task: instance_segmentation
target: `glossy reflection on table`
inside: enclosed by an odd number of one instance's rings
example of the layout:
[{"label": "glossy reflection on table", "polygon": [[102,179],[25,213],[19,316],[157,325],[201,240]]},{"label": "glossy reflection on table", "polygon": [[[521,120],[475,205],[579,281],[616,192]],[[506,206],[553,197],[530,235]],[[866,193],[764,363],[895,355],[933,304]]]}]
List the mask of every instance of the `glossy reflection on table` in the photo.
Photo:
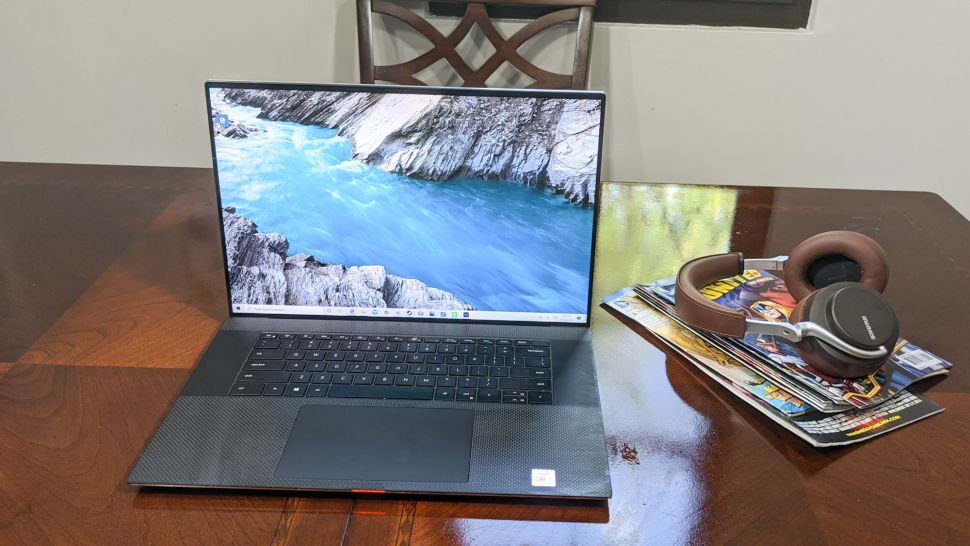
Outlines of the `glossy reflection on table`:
[{"label": "glossy reflection on table", "polygon": [[795,542],[800,543],[965,542],[970,533],[966,502],[970,474],[963,459],[970,439],[970,385],[964,362],[962,313],[970,300],[958,287],[970,280],[970,224],[936,195],[914,192],[878,192],[607,183],[603,186],[594,287],[595,301],[620,287],[673,274],[682,260],[733,248],[753,257],[783,254],[804,237],[827,229],[856,229],[876,237],[889,252],[892,275],[887,295],[901,313],[904,336],[958,363],[950,377],[925,386],[927,396],[948,408],[943,414],[859,446],[826,450],[814,450],[743,404],[677,356],[673,356],[599,306],[593,312],[594,344],[615,496],[609,502],[521,499],[142,490],[124,484],[131,465],[226,313],[213,181],[207,169],[0,164],[0,391],[0,543],[66,542],[123,543],[142,542],[336,544],[590,544]]}]

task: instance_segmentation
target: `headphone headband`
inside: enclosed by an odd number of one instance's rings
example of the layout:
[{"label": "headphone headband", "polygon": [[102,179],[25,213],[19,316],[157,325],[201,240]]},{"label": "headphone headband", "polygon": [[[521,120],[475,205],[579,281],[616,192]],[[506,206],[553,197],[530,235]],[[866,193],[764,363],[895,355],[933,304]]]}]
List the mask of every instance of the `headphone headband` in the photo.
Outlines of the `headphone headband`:
[{"label": "headphone headband", "polygon": [[678,273],[675,289],[675,299],[678,316],[692,326],[730,337],[743,337],[746,329],[746,317],[741,311],[724,307],[706,298],[699,292],[699,288],[719,280],[741,274],[745,265],[742,253],[728,253],[697,258],[684,264]]}]

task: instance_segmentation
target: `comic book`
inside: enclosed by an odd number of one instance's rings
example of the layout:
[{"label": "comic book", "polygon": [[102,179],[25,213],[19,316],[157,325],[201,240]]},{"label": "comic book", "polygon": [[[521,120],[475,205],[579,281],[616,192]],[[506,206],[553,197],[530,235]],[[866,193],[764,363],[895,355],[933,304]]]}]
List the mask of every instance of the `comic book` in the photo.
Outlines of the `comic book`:
[{"label": "comic book", "polygon": [[827,414],[812,410],[807,404],[743,366],[729,354],[721,351],[697,333],[682,324],[651,302],[644,301],[632,288],[626,288],[604,298],[605,304],[640,324],[649,332],[691,362],[700,370],[770,419],[803,440],[817,447],[837,446],[864,441],[943,411],[942,407],[916,394],[903,390],[887,402],[866,408],[852,409],[833,414]]},{"label": "comic book", "polygon": [[[721,338],[726,342],[751,355],[765,367],[773,368],[801,386],[835,402],[861,408],[880,404],[915,382],[936,375],[948,373],[951,363],[903,339],[899,339],[889,360],[878,370],[867,377],[851,379],[831,377],[814,370],[799,357],[792,343],[779,336],[749,334],[742,340]],[[795,303],[788,293],[783,280],[767,271],[749,270],[735,277],[718,281],[700,290],[702,294],[723,306],[740,310],[750,317],[765,320],[787,321]],[[667,304],[667,311],[673,314],[675,278],[670,278],[639,286],[639,289],[664,300]]]},{"label": "comic book", "polygon": [[640,323],[650,332],[696,364],[708,367],[779,411],[790,417],[801,415],[813,409],[810,405],[802,401],[742,364],[736,359],[720,350],[696,334],[647,304],[629,288],[608,297],[605,303]]},{"label": "comic book", "polygon": [[770,363],[765,363],[765,359],[752,354],[731,343],[725,338],[706,331],[695,329],[682,321],[673,311],[673,306],[664,299],[645,289],[643,285],[637,285],[633,288],[637,295],[666,316],[672,321],[701,338],[775,384],[785,389],[806,402],[816,409],[825,412],[837,412],[852,408],[851,404],[835,397],[822,395],[811,389],[806,389],[802,383],[779,371]]}]

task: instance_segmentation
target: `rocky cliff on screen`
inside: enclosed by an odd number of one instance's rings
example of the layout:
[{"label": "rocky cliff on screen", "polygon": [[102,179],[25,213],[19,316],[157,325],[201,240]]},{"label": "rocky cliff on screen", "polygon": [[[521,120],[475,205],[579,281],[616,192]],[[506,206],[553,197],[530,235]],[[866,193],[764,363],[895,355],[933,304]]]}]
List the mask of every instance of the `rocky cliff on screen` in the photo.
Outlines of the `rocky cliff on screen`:
[{"label": "rocky cliff on screen", "polygon": [[599,102],[590,100],[531,99],[491,97],[331,92],[226,89],[222,91],[225,101],[261,109],[259,117],[331,128],[354,143],[354,159],[406,176],[435,181],[463,178],[503,179],[533,186],[549,188],[575,203],[587,204],[595,202],[600,115]]},{"label": "rocky cliff on screen", "polygon": [[427,286],[421,281],[388,274],[382,265],[349,266],[324,263],[305,253],[288,255],[289,241],[280,233],[260,233],[252,220],[236,214],[235,208],[229,206],[223,210],[223,220],[232,299],[234,303],[382,308],[434,309],[439,310],[472,310],[474,307],[458,299],[451,293]]}]

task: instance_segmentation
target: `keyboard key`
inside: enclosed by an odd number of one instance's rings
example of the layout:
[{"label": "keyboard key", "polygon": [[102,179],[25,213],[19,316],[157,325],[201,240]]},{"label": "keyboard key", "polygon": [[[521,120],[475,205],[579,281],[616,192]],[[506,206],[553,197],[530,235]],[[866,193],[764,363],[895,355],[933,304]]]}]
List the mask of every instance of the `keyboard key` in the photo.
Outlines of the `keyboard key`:
[{"label": "keyboard key", "polygon": [[533,340],[532,343],[533,346],[545,347],[549,347],[551,343],[547,340]]},{"label": "keyboard key", "polygon": [[279,383],[277,384],[269,384],[265,385],[262,394],[264,396],[282,396],[284,391],[286,387],[286,383]]},{"label": "keyboard key", "polygon": [[485,345],[483,344],[478,346],[477,354],[484,355],[490,355],[495,354],[495,348],[493,344]]},{"label": "keyboard key", "polygon": [[329,387],[326,385],[312,385],[307,389],[306,396],[309,397],[325,397],[327,393]]},{"label": "keyboard key", "polygon": [[395,376],[391,375],[385,375],[379,375],[375,377],[374,384],[377,385],[394,385]]},{"label": "keyboard key", "polygon": [[275,349],[279,348],[280,344],[280,340],[274,339],[261,339],[256,342],[255,348],[262,349]]},{"label": "keyboard key", "polygon": [[353,374],[344,373],[340,374],[335,374],[332,378],[332,383],[336,385],[337,384],[348,384],[352,383],[353,379]]},{"label": "keyboard key", "polygon": [[548,368],[550,365],[550,359],[547,357],[526,357],[525,360],[525,365],[528,367],[543,367]]},{"label": "keyboard key", "polygon": [[449,375],[458,376],[465,376],[468,374],[468,370],[466,366],[449,366]]},{"label": "keyboard key", "polygon": [[261,394],[263,387],[262,383],[245,382],[247,383],[235,383],[230,390],[230,394],[234,395],[257,396]]},{"label": "keyboard key", "polygon": [[549,369],[537,368],[512,368],[511,371],[510,376],[516,378],[547,378],[551,377],[551,373]]},{"label": "keyboard key", "polygon": [[316,351],[311,351],[306,354],[305,359],[311,361],[319,361],[323,360],[327,352],[323,350],[314,350]]},{"label": "keyboard key", "polygon": [[550,353],[549,352],[549,348],[539,347],[529,346],[531,347],[516,347],[516,351],[515,354],[519,356],[548,357]]},{"label": "keyboard key", "polygon": [[396,377],[395,384],[399,386],[413,386],[415,383],[415,377],[408,375],[400,375]]},{"label": "keyboard key", "polygon": [[328,334],[318,334],[314,336],[315,339],[320,340],[331,340],[332,336]]},{"label": "keyboard key", "polygon": [[325,360],[330,361],[343,361],[345,357],[345,351],[328,351],[326,354]]},{"label": "keyboard key", "polygon": [[457,378],[453,377],[438,377],[435,384],[439,387],[455,387],[457,384]]},{"label": "keyboard key", "polygon": [[349,362],[363,362],[365,357],[365,353],[361,351],[354,351],[347,354],[346,359]]},{"label": "keyboard key", "polygon": [[277,334],[273,333],[261,333],[259,337],[263,339],[273,339],[277,338]]},{"label": "keyboard key", "polygon": [[437,343],[421,343],[418,347],[418,352],[423,353],[433,353],[437,352],[437,347],[438,347]]},{"label": "keyboard key", "polygon": [[474,354],[476,350],[476,345],[472,344],[470,345],[462,343],[464,344],[459,345],[457,349],[457,354]]},{"label": "keyboard key", "polygon": [[439,388],[435,390],[434,397],[435,400],[455,400],[456,390],[453,388]]},{"label": "keyboard key", "polygon": [[306,368],[306,371],[314,372],[325,371],[327,368],[327,364],[320,362],[309,362]]},{"label": "keyboard key", "polygon": [[552,392],[533,391],[528,392],[528,404],[552,404]]},{"label": "keyboard key", "polygon": [[469,366],[469,375],[475,377],[488,376],[488,368],[484,366]]},{"label": "keyboard key", "polygon": [[434,393],[434,389],[429,387],[402,387],[373,385],[369,386],[349,385],[331,385],[328,395],[331,398],[360,398],[383,399],[407,399],[432,400]]},{"label": "keyboard key", "polygon": [[431,386],[431,387],[435,386],[435,378],[430,376],[423,376],[417,378],[416,382],[416,386]]},{"label": "keyboard key", "polygon": [[290,374],[287,372],[275,371],[243,371],[238,376],[237,381],[254,381],[266,383],[279,382],[284,383],[288,381]]},{"label": "keyboard key", "polygon": [[337,350],[346,351],[356,351],[359,346],[359,342],[346,341],[340,343]]},{"label": "keyboard key", "polygon": [[283,350],[295,350],[300,348],[301,342],[297,340],[293,339],[294,340],[286,340],[282,341],[279,348]]},{"label": "keyboard key", "polygon": [[306,361],[286,361],[284,367],[285,370],[295,372],[304,371],[306,365]]},{"label": "keyboard key", "polygon": [[243,368],[245,370],[257,371],[262,370],[277,371],[282,370],[285,362],[277,360],[278,361],[250,361],[245,364]]},{"label": "keyboard key", "polygon": [[333,377],[333,373],[315,373],[312,377],[312,383],[323,384],[327,384],[331,383]]},{"label": "keyboard key", "polygon": [[284,392],[284,396],[293,397],[303,397],[307,389],[307,385],[300,385],[288,384]]},{"label": "keyboard key", "polygon": [[506,403],[519,404],[524,404],[528,402],[526,396],[519,396],[503,395],[502,403]]},{"label": "keyboard key", "polygon": [[460,365],[465,364],[465,355],[445,355],[445,363],[449,364],[453,364]]},{"label": "keyboard key", "polygon": [[478,379],[478,388],[483,389],[481,388],[490,389],[494,389],[498,388],[498,379],[490,377],[486,378],[484,377]]},{"label": "keyboard key", "polygon": [[458,378],[457,387],[465,389],[472,389],[477,388],[477,379],[469,377]]},{"label": "keyboard key", "polygon": [[404,364],[394,364],[388,367],[388,372],[394,374],[402,374],[407,373],[408,369],[408,365]]},{"label": "keyboard key", "polygon": [[531,345],[531,341],[527,340],[523,340],[519,339],[514,341],[514,345],[517,346],[527,346]]},{"label": "keyboard key", "polygon": [[404,361],[410,364],[419,363],[423,363],[426,355],[419,353],[414,353],[412,354],[408,354]]},{"label": "keyboard key", "polygon": [[415,365],[410,365],[407,372],[413,375],[425,375],[428,370],[428,366],[421,364]]},{"label": "keyboard key", "polygon": [[264,349],[253,349],[249,356],[249,360],[259,361],[262,360],[282,360],[286,352],[282,350]]},{"label": "keyboard key", "polygon": [[284,333],[277,336],[281,339],[295,339],[295,334],[288,333]]},{"label": "keyboard key", "polygon": [[496,349],[495,354],[500,356],[513,355],[513,351],[512,347],[508,346],[497,346]]},{"label": "keyboard key", "polygon": [[358,374],[355,378],[353,384],[358,385],[368,385],[372,384],[374,379],[374,375],[364,373],[366,374]]},{"label": "keyboard key", "polygon": [[394,353],[386,355],[385,362],[389,364],[395,363],[399,363],[404,362],[406,356],[402,353]]},{"label": "keyboard key", "polygon": [[489,376],[494,377],[508,377],[510,368],[504,367],[491,367],[487,370],[489,370]]},{"label": "keyboard key", "polygon": [[500,381],[500,388],[504,389],[527,390],[551,390],[551,383],[549,379],[512,378],[502,378]]},{"label": "keyboard key", "polygon": [[448,371],[448,367],[444,365],[435,365],[429,366],[428,371],[429,375],[447,375]]},{"label": "keyboard key", "polygon": [[319,341],[304,341],[300,344],[299,349],[304,350],[309,350],[314,351],[318,349],[320,344]]},{"label": "keyboard key", "polygon": [[457,354],[457,345],[449,343],[443,343],[438,346],[438,352],[442,354]]},{"label": "keyboard key", "polygon": [[352,335],[352,340],[357,341],[367,341],[368,337],[364,335],[354,335],[353,337]]},{"label": "keyboard key", "polygon": [[347,364],[346,372],[355,373],[361,373],[366,372],[367,364],[363,362],[352,362]]},{"label": "keyboard key", "polygon": [[326,371],[333,373],[342,373],[346,372],[347,363],[341,362],[331,362],[326,365]]},{"label": "keyboard key", "polygon": [[425,359],[425,363],[430,364],[441,364],[445,363],[445,355],[441,354],[434,354],[432,355],[427,355]]},{"label": "keyboard key", "polygon": [[383,362],[385,357],[384,353],[374,351],[367,353],[366,354],[365,360],[368,362]]},{"label": "keyboard key", "polygon": [[498,339],[500,340],[496,340],[496,345],[499,346],[508,346],[512,345],[513,341],[508,339]]},{"label": "keyboard key", "polygon": [[475,389],[458,389],[456,393],[456,400],[461,401],[476,401],[476,393]]},{"label": "keyboard key", "polygon": [[314,338],[313,334],[309,334],[305,333],[304,334],[300,334],[296,337],[301,340],[311,340]]},{"label": "keyboard key", "polygon": [[477,398],[479,402],[501,402],[501,392],[496,389],[479,389],[477,394]]},{"label": "keyboard key", "polygon": [[378,362],[368,364],[367,369],[367,373],[378,374],[382,374],[386,373],[387,369],[386,364]]},{"label": "keyboard key", "polygon": [[477,365],[485,365],[485,357],[481,355],[471,355],[466,358],[465,363],[470,366]]},{"label": "keyboard key", "polygon": [[298,373],[293,373],[290,379],[290,382],[295,383],[308,383],[312,377],[312,373],[303,372]]}]

